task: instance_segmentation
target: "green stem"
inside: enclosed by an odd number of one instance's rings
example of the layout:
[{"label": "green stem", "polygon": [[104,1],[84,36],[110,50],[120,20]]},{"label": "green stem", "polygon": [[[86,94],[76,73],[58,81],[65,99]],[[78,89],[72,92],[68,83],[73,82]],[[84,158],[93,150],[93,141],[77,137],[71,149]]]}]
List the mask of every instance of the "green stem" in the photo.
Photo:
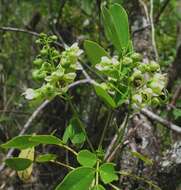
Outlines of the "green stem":
[{"label": "green stem", "polygon": [[[79,116],[77,112],[77,111],[72,103],[71,99],[67,96],[69,103],[70,106],[73,112],[78,119],[79,117]],[[92,152],[95,152],[94,148],[86,132],[85,133],[87,142]],[[80,126],[83,131],[85,131],[85,130],[82,126],[81,124]]]},{"label": "green stem", "polygon": [[115,190],[122,190],[116,186],[112,184],[108,184]]},{"label": "green stem", "polygon": [[108,115],[105,126],[103,130],[101,138],[99,144],[98,149],[102,148],[101,147],[106,134],[107,129],[109,125],[112,115],[112,111],[109,111]]},{"label": "green stem", "polygon": [[72,170],[75,169],[75,168],[64,163],[56,161],[51,161],[49,162],[54,163],[67,168]]},{"label": "green stem", "polygon": [[71,152],[76,156],[78,155],[78,153],[68,146],[63,144],[62,144],[58,146],[62,147]]},{"label": "green stem", "polygon": [[95,185],[97,186],[99,183],[99,161],[97,161],[96,170],[96,178]]}]

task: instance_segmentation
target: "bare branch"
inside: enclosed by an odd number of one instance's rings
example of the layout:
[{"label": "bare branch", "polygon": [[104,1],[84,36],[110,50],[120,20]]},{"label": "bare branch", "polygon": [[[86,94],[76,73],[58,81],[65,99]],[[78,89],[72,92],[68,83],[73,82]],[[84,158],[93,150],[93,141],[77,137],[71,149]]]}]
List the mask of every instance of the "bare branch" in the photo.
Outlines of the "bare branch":
[{"label": "bare branch", "polygon": [[181,133],[181,127],[178,126],[162,118],[154,113],[147,109],[142,109],[141,112],[142,113],[151,119],[156,121],[162,124],[168,128],[178,133]]},{"label": "bare branch", "polygon": [[[27,34],[38,37],[40,36],[40,34],[36,32],[25,29],[20,28],[8,27],[0,27],[0,29],[1,31],[18,32]],[[62,48],[63,46],[64,48],[64,43],[63,45],[57,42],[53,43]]]},{"label": "bare branch", "polygon": [[159,59],[159,57],[156,44],[155,35],[155,29],[153,17],[153,0],[150,0],[150,20],[151,26],[152,40],[153,49],[155,54],[155,58],[157,62]]}]

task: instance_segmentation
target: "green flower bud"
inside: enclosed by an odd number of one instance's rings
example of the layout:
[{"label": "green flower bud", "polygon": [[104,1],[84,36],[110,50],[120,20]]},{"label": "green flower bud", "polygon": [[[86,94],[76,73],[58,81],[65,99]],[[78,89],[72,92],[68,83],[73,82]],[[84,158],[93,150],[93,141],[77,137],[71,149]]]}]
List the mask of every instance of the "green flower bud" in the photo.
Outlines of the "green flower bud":
[{"label": "green flower bud", "polygon": [[132,58],[134,62],[141,61],[142,59],[142,55],[138,53],[134,53],[131,55],[131,59]]},{"label": "green flower bud", "polygon": [[33,70],[32,75],[33,79],[38,80],[44,79],[46,76],[46,72],[45,71],[41,71],[37,69],[38,70]]},{"label": "green flower bud", "polygon": [[40,33],[40,38],[44,38],[48,36],[44,33]]},{"label": "green flower bud", "polygon": [[129,57],[124,57],[123,60],[123,65],[131,65],[133,62],[133,60]]},{"label": "green flower bud", "polygon": [[41,40],[39,39],[38,38],[35,42],[35,43],[40,44],[41,44]]},{"label": "green flower bud", "polygon": [[40,54],[44,56],[48,54],[48,49],[44,48],[40,51]]},{"label": "green flower bud", "polygon": [[43,95],[43,96],[48,97],[53,97],[51,96],[55,95],[56,91],[54,86],[49,83],[48,83],[44,85],[40,88],[40,90]]},{"label": "green flower bud", "polygon": [[53,52],[52,52],[54,56],[60,55],[58,54],[60,53],[56,50],[53,50]]},{"label": "green flower bud", "polygon": [[160,70],[160,65],[157,63],[153,61],[149,64],[149,68],[148,66],[150,72],[155,72]]},{"label": "green flower bud", "polygon": [[64,77],[65,82],[70,83],[73,81],[74,81],[75,77],[76,77],[76,73],[67,73],[69,74],[65,74]]},{"label": "green flower bud", "polygon": [[38,66],[40,66],[43,62],[44,61],[40,58],[38,58],[34,60],[33,63],[34,64]]},{"label": "green flower bud", "polygon": [[148,64],[139,64],[138,69],[143,73],[147,72],[148,70]]},{"label": "green flower bud", "polygon": [[57,36],[56,35],[52,35],[51,37],[50,35],[50,39],[54,41],[58,40],[57,39]]},{"label": "green flower bud", "polygon": [[41,69],[39,69],[43,72],[44,71],[50,71],[52,67],[50,63],[46,62],[45,61],[42,65]]}]

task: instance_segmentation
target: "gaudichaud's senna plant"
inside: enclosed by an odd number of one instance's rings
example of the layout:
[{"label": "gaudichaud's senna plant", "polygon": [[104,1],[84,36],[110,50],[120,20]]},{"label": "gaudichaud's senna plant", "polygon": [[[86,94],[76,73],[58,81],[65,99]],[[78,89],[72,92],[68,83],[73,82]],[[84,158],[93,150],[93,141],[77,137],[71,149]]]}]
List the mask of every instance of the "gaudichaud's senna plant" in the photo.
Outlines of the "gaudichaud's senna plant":
[{"label": "gaudichaud's senna plant", "polygon": [[[110,163],[106,161],[102,145],[107,126],[106,125],[98,147],[95,151],[86,133],[83,122],[79,119],[79,115],[74,107],[68,92],[69,87],[75,82],[76,72],[80,67],[79,61],[83,52],[76,43],[61,52],[57,51],[52,45],[58,38],[55,36],[48,36],[42,33],[37,41],[36,41],[42,48],[39,54],[33,62],[34,65],[33,78],[43,83],[39,89],[27,89],[24,95],[27,100],[39,100],[52,99],[56,96],[59,96],[69,103],[73,111],[73,116],[66,129],[62,139],[52,135],[25,135],[16,137],[0,146],[5,149],[14,148],[19,149],[20,153],[18,157],[9,158],[4,161],[11,168],[16,170],[20,179],[25,181],[29,179],[31,175],[34,163],[52,162],[68,168],[70,171],[61,182],[57,185],[56,190],[104,190],[108,184],[114,189],[120,189],[111,183],[119,179],[118,174],[133,176],[123,171],[116,171],[114,167],[114,163]],[[107,9],[104,5],[102,8],[102,17],[106,36],[113,45],[115,49],[113,57],[97,43],[90,41],[85,41],[84,48],[87,56],[94,69],[99,77],[97,81],[90,79],[90,85],[93,85],[96,93],[111,111],[124,103],[128,104],[130,109],[134,112],[146,106],[157,105],[166,102],[166,92],[165,88],[167,80],[166,75],[161,73],[159,64],[153,61],[147,64],[143,64],[141,55],[133,50],[132,43],[130,39],[128,20],[127,12],[118,4],[112,4]],[[35,157],[35,147],[41,144],[47,144],[56,145],[69,151],[75,156],[80,166],[76,168],[58,161],[56,155],[52,154],[43,154]],[[90,150],[83,149],[77,152],[66,143],[70,140],[73,145],[79,145],[87,141],[90,146]],[[152,160],[149,159],[135,151],[133,155],[141,159],[147,164],[152,164]],[[150,181],[145,180],[146,183],[156,189],[160,189]]]}]

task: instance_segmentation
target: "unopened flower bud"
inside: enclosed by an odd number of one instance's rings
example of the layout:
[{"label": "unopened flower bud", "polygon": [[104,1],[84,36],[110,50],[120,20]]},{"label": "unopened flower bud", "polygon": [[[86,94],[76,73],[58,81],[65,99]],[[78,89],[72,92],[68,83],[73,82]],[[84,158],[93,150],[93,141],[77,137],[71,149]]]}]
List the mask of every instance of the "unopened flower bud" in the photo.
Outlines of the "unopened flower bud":
[{"label": "unopened flower bud", "polygon": [[124,57],[123,60],[123,65],[129,65],[133,63],[133,60],[129,57]]},{"label": "unopened flower bud", "polygon": [[47,55],[48,51],[48,49],[44,48],[40,51],[41,55]]},{"label": "unopened flower bud", "polygon": [[43,62],[44,61],[40,58],[38,58],[34,60],[33,63],[34,64],[38,66],[42,64]]},{"label": "unopened flower bud", "polygon": [[54,41],[58,40],[57,39],[57,36],[56,35],[53,35],[49,37]]},{"label": "unopened flower bud", "polygon": [[160,69],[160,65],[157,63],[153,61],[149,64],[149,71],[152,72],[159,71]]},{"label": "unopened flower bud", "polygon": [[138,53],[133,53],[131,56],[131,58],[134,60],[132,61],[138,62],[136,61],[141,61],[142,57],[142,55]]}]

